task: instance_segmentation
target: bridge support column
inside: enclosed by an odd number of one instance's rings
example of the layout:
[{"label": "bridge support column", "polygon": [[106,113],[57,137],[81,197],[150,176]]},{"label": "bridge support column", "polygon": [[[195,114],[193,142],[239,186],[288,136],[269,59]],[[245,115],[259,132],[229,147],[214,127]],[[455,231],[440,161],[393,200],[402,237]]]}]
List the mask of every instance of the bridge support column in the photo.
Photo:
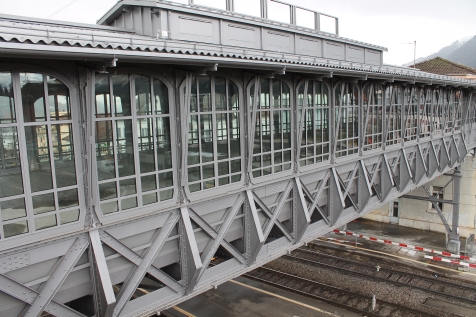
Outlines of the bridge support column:
[{"label": "bridge support column", "polygon": [[454,253],[459,254],[460,250],[459,229],[458,230],[459,222],[459,214],[460,196],[461,190],[460,192],[462,173],[458,168],[455,168],[454,172],[452,176],[453,186],[453,208],[452,221],[451,232],[449,232],[449,238],[447,247],[448,251]]}]

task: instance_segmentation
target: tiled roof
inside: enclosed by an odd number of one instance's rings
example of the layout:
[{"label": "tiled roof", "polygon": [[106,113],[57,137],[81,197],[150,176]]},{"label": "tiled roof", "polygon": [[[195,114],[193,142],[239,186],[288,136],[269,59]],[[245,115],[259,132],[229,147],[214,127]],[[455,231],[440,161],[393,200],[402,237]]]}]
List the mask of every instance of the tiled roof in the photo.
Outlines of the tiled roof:
[{"label": "tiled roof", "polygon": [[476,69],[463,65],[456,63],[446,59],[439,57],[437,57],[432,59],[416,64],[416,68],[426,72],[443,75],[468,75],[466,74],[476,75]]}]

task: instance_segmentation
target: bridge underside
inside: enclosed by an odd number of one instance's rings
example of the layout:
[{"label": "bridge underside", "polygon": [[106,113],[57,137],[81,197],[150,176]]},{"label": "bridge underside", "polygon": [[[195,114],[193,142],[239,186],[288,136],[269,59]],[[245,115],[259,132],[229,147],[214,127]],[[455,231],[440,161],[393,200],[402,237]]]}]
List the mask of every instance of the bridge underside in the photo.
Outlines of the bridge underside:
[{"label": "bridge underside", "polygon": [[[122,1],[113,22],[125,25],[137,17],[149,18],[149,30],[142,32],[96,26],[89,28],[75,25],[69,29],[47,22],[18,22],[0,18],[0,139],[0,316],[40,316],[44,311],[56,316],[150,316],[266,263],[393,200],[461,165],[468,152],[476,146],[476,89],[475,83],[381,65],[381,48],[295,27],[286,31],[284,25],[207,10],[206,22],[190,6],[182,6],[182,13],[167,2],[161,12],[139,8],[122,10]],[[227,46],[216,43],[223,27],[243,35],[234,37],[252,48],[243,51],[235,42]],[[169,24],[178,28],[162,37],[146,33]],[[184,25],[202,25],[196,43],[190,29],[179,28]],[[281,52],[282,36],[288,37],[286,54]],[[256,35],[251,44],[246,44],[248,31]],[[235,22],[226,26],[222,16]],[[217,265],[213,258],[227,259]],[[299,53],[298,45],[309,49]],[[135,7],[140,1],[127,1]],[[186,38],[172,38],[179,33]]]}]

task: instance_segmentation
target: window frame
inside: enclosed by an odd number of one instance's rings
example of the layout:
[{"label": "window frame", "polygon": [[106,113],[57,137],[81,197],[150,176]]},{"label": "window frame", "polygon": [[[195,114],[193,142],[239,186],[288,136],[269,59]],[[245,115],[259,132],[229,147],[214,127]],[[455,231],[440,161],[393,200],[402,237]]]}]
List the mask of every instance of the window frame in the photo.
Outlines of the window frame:
[{"label": "window frame", "polygon": [[[403,107],[402,130],[402,134],[404,145],[408,144],[417,143],[419,136],[419,122],[414,120],[418,120],[419,114],[418,107],[419,109],[419,88],[415,85],[410,85],[403,88]],[[408,136],[407,132],[411,132]],[[410,124],[413,122],[414,124]]]},{"label": "window frame", "polygon": [[[319,162],[306,165],[301,165],[301,161],[300,154],[302,146],[297,138],[298,134],[296,132],[296,140],[294,144],[296,144],[295,148],[293,152],[296,158],[297,165],[300,172],[304,172],[328,165],[331,160],[332,144],[332,131],[333,127],[332,116],[332,89],[330,84],[324,80],[321,81],[312,79],[308,79],[305,78],[298,82],[295,91],[295,101],[296,114],[294,122],[296,130],[300,128],[299,119],[300,121],[299,112],[302,108],[299,104],[299,99],[300,90],[307,80],[308,80],[308,88],[313,89],[315,82],[325,86],[327,90],[327,106],[324,106],[320,109],[327,108],[327,126],[328,141],[320,143],[314,143],[324,146],[327,142],[328,148],[328,152],[327,154],[328,158]],[[319,108],[314,105],[310,107],[309,105],[305,108],[315,110]],[[315,125],[315,117],[312,124]],[[314,155],[314,159],[319,155]],[[315,96],[313,92],[313,100]],[[309,145],[305,146],[309,148]],[[324,156],[323,154],[318,156]],[[301,130],[302,135],[303,130]]]},{"label": "window frame", "polygon": [[[404,87],[398,84],[389,84],[384,87],[384,109],[385,113],[384,118],[384,136],[383,141],[386,148],[390,148],[401,147],[403,144],[403,125],[404,115],[403,111],[404,105]],[[393,125],[389,123],[391,121],[395,122],[399,120],[398,124],[394,125],[392,130],[389,128]],[[400,112],[400,118],[395,120],[394,115]],[[389,89],[391,95],[388,101],[386,96]],[[396,103],[397,95],[399,96],[400,103]],[[395,134],[399,134],[398,138],[394,136]],[[392,138],[389,137],[393,134]],[[399,128],[395,128],[396,125]]]},{"label": "window frame", "polygon": [[[247,119],[248,135],[248,140],[253,140],[250,144],[254,144],[254,134],[253,130],[256,134],[256,129],[252,127],[253,113],[253,106],[251,103],[251,90],[254,85],[264,79],[269,81],[275,79],[286,85],[289,89],[290,97],[289,96],[290,128],[291,134],[290,139],[291,145],[289,149],[291,152],[290,169],[278,172],[273,172],[267,175],[259,176],[253,176],[252,160],[254,155],[253,152],[253,145],[248,150],[247,154],[248,165],[246,170],[252,183],[257,184],[272,180],[277,180],[293,174],[295,165],[295,133],[292,132],[295,130],[295,118],[294,118],[296,109],[294,93],[295,95],[295,90],[294,86],[288,79],[277,76],[272,78],[263,76],[255,76],[249,80],[246,90],[246,108],[249,115]],[[271,113],[273,111],[272,100],[272,85],[270,85],[269,100],[270,104],[269,109]],[[270,150],[271,155],[273,156],[275,152]],[[271,122],[271,127],[275,126]],[[270,167],[275,167],[272,163]],[[256,114],[258,113],[258,109],[256,109]],[[285,151],[280,150],[282,154]],[[263,152],[259,155],[263,156]],[[272,161],[274,161],[274,157],[272,157]],[[259,85],[261,89],[261,84],[259,84]]]},{"label": "window frame", "polygon": [[[82,142],[84,131],[80,125],[83,110],[79,98],[79,92],[77,87],[67,77],[53,69],[41,66],[33,65],[27,65],[15,63],[6,63],[0,65],[0,72],[10,72],[12,76],[16,122],[5,124],[5,127],[17,127],[18,147],[19,147],[23,187],[23,194],[14,196],[24,197],[26,210],[26,219],[29,223],[29,232],[22,234],[4,238],[3,227],[0,242],[0,246],[6,248],[24,244],[32,241],[51,237],[82,230],[84,227],[87,214],[87,209],[88,200],[85,195],[85,190],[83,181],[85,169],[85,162],[81,154],[83,151]],[[57,216],[57,225],[37,231],[34,224],[31,190],[31,185],[29,182],[29,173],[25,132],[25,126],[36,126],[31,123],[25,125],[22,111],[23,107],[21,99],[20,73],[36,73],[44,76],[44,83],[47,75],[55,78],[65,85],[69,91],[69,96],[71,120],[44,120],[41,125],[59,125],[68,123],[72,125],[74,159],[76,176],[76,185],[74,185],[35,192],[44,194],[61,192],[63,188],[77,187],[79,217],[77,221],[62,225],[59,218]],[[49,149],[51,150],[53,146],[52,134],[48,134]],[[60,211],[55,198],[56,211],[52,212],[58,216]],[[48,102],[45,95],[45,116],[48,109]],[[50,161],[50,166],[54,166],[54,161]],[[54,152],[51,152],[49,157],[54,156]],[[45,84],[46,93],[48,90],[47,84]]]},{"label": "window frame", "polygon": [[[361,96],[362,102],[361,108],[363,112],[359,115],[362,119],[361,121],[363,125],[361,129],[362,136],[360,139],[360,143],[362,147],[362,151],[364,155],[373,152],[382,150],[384,146],[384,143],[386,116],[385,94],[386,88],[384,85],[378,83],[372,82],[367,82],[362,88]],[[368,129],[369,120],[366,116],[367,111],[367,107],[371,108],[370,109],[369,116],[372,113],[378,113],[378,108],[380,108],[380,117],[381,131],[376,133],[372,131],[370,134],[367,133]],[[381,99],[381,103],[379,104],[375,102],[375,92],[376,88],[380,88],[382,92]],[[377,138],[376,147],[368,145],[368,137],[372,138],[372,144],[375,138],[376,140]],[[364,96],[366,92],[366,89],[369,89],[369,94],[367,104],[364,100]],[[380,140],[377,139],[380,134]],[[378,118],[374,122],[378,122]]]},{"label": "window frame", "polygon": [[[331,117],[333,129],[332,134],[332,147],[331,152],[335,162],[340,162],[355,159],[356,156],[360,156],[360,152],[362,148],[361,141],[361,129],[362,129],[359,125],[361,121],[362,115],[362,91],[361,86],[357,84],[347,80],[340,80],[334,84],[332,92],[332,103],[333,111]],[[337,148],[338,142],[342,142],[344,140],[349,140],[349,138],[339,138],[338,125],[338,114],[337,110],[341,106],[336,103],[338,103],[338,99],[336,94],[339,87],[344,87],[348,92],[347,85],[354,86],[357,92],[357,96],[355,99],[358,103],[355,105],[341,105],[347,108],[350,106],[358,110],[357,119],[358,120],[357,127],[357,136],[353,136],[351,139],[357,139],[357,146],[351,148],[356,149],[355,153],[337,156],[338,150]]]},{"label": "window frame", "polygon": [[[97,209],[96,214],[101,222],[108,223],[132,217],[169,209],[177,205],[177,200],[179,188],[177,173],[178,168],[176,143],[177,145],[176,125],[175,98],[173,82],[172,78],[163,75],[157,72],[135,67],[131,68],[119,68],[115,70],[114,75],[129,75],[129,90],[131,102],[131,116],[113,116],[114,109],[113,96],[110,96],[110,100],[111,116],[98,119],[94,107],[90,112],[89,119],[90,117],[92,135],[91,142],[91,156],[92,182],[94,190],[91,190],[92,200]],[[122,177],[116,174],[115,177],[108,179],[108,182],[118,182],[121,180],[136,179],[136,184],[137,206],[129,209],[103,214],[101,208],[101,202],[99,188],[97,157],[97,153],[95,144],[96,132],[96,122],[103,121],[110,121],[131,120],[133,128],[132,131],[135,140],[133,145],[134,149],[139,146],[137,132],[137,120],[146,118],[154,120],[161,117],[161,114],[152,113],[148,115],[138,115],[136,112],[135,97],[134,93],[135,89],[134,81],[130,79],[134,76],[147,76],[160,80],[168,89],[170,136],[172,165],[171,169],[173,182],[173,194],[172,198],[164,201],[159,201],[146,205],[139,206],[139,196],[146,194],[147,192],[139,191],[139,184],[141,177],[152,173],[141,173],[137,167],[140,165],[139,160],[139,153],[134,150],[134,159],[135,169],[134,174]],[[113,74],[96,74],[93,79],[92,98],[91,105],[95,107],[95,87],[97,82],[104,78]],[[113,124],[113,144],[117,144],[116,127]],[[117,166],[117,153],[114,153],[114,162]],[[109,80],[109,90],[114,84]],[[161,169],[156,169],[155,175],[159,174]],[[154,151],[157,152],[156,145],[154,143]],[[151,91],[151,108],[153,96]],[[121,200],[118,195],[117,200]],[[158,194],[158,188],[155,192]],[[149,85],[153,85],[152,81]]]},{"label": "window frame", "polygon": [[[245,181],[245,164],[243,158],[246,152],[245,141],[245,127],[244,114],[243,87],[238,79],[226,73],[220,72],[215,72],[209,75],[211,84],[210,89],[210,98],[211,110],[205,112],[211,114],[213,119],[218,114],[226,112],[230,113],[235,111],[229,110],[216,110],[215,93],[215,77],[221,77],[232,82],[238,89],[238,111],[240,118],[239,122],[240,126],[241,176],[241,180],[237,182],[223,185],[216,184],[214,188],[203,189],[193,192],[190,191],[188,177],[188,138],[189,130],[188,126],[191,114],[190,109],[190,101],[185,100],[188,95],[184,95],[184,89],[192,89],[186,85],[192,85],[193,77],[200,76],[200,74],[192,73],[186,75],[191,76],[189,84],[186,77],[179,86],[180,114],[182,122],[180,129],[182,149],[182,163],[180,168],[184,171],[181,177],[181,185],[188,199],[194,201],[225,193],[243,188]],[[213,142],[214,149],[216,149],[218,140],[217,136],[218,126],[214,122],[212,134],[214,135]],[[220,160],[213,160],[205,164],[213,164],[215,169]],[[203,162],[195,166],[204,166]],[[218,155],[214,150],[214,158]],[[214,176],[214,179],[218,179],[220,176]],[[233,158],[228,158],[229,162]],[[231,172],[228,174],[231,176]]]},{"label": "window frame", "polygon": [[419,90],[419,96],[418,101],[419,99],[418,110],[418,135],[417,139],[424,140],[430,138],[432,134],[432,115],[434,107],[434,98],[433,89],[430,87],[421,87]]}]

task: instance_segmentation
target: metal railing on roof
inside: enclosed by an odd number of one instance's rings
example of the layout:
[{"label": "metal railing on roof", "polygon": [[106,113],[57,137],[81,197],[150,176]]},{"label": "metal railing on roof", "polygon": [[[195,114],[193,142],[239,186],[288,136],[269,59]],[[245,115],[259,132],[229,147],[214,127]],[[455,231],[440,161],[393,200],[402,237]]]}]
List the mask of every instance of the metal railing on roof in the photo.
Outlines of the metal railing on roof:
[{"label": "metal railing on roof", "polygon": [[339,35],[338,18],[334,16],[291,4],[278,0],[170,0],[173,2],[195,6],[204,6],[246,15],[258,17],[265,19],[316,30],[322,32]]}]

